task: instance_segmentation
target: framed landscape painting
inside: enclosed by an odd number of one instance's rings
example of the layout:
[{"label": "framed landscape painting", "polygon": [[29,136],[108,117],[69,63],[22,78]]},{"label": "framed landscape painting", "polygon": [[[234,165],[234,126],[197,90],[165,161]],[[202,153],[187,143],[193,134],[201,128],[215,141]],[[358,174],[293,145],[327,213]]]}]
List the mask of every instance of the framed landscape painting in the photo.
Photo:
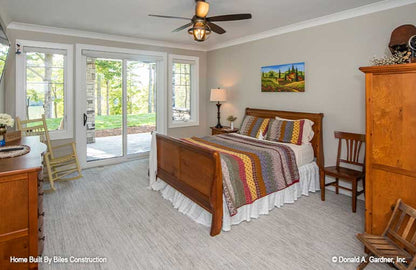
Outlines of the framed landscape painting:
[{"label": "framed landscape painting", "polygon": [[266,66],[261,68],[261,92],[305,92],[305,65],[304,61],[299,63],[284,64],[282,65]]}]

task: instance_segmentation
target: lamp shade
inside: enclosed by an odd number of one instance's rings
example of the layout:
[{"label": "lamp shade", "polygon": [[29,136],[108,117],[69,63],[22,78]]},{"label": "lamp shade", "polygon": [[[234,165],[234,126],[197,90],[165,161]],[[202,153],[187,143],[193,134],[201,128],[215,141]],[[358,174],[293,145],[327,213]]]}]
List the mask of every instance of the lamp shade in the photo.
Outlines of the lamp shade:
[{"label": "lamp shade", "polygon": [[219,89],[211,89],[210,100],[211,101],[218,101],[218,102],[222,101],[226,101],[226,91],[227,90],[218,88]]},{"label": "lamp shade", "polygon": [[209,11],[209,3],[202,1],[197,1],[197,3],[195,9],[195,13],[197,17],[204,18],[206,17]]}]

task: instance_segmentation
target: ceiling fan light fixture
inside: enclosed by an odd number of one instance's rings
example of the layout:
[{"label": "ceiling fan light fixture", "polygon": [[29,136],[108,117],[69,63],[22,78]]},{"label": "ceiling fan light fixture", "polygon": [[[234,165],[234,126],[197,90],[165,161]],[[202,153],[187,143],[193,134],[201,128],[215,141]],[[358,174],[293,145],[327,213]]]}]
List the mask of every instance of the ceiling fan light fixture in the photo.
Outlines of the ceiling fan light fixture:
[{"label": "ceiling fan light fixture", "polygon": [[[251,19],[252,17],[251,13],[232,14],[220,15],[207,17],[209,10],[210,4],[204,0],[193,0],[196,2],[195,11],[195,15],[191,18],[180,17],[176,16],[162,15],[157,15],[149,14],[149,16],[156,17],[172,19],[182,19],[187,20],[189,22],[173,30],[172,32],[178,32],[187,29],[190,37],[192,36],[194,41],[201,42],[206,41],[212,32],[222,35],[227,32],[222,27],[216,24],[216,22],[237,21]],[[192,28],[188,29],[189,27],[192,26]]]},{"label": "ceiling fan light fixture", "polygon": [[193,35],[194,40],[198,42],[202,42],[208,39],[209,35],[211,34],[211,30],[207,24],[206,25],[205,21],[196,21],[193,26],[193,27],[188,30],[189,35]]},{"label": "ceiling fan light fixture", "polygon": [[209,3],[208,3],[204,1],[197,1],[197,3],[195,9],[195,13],[197,17],[204,18],[206,17],[209,11]]}]

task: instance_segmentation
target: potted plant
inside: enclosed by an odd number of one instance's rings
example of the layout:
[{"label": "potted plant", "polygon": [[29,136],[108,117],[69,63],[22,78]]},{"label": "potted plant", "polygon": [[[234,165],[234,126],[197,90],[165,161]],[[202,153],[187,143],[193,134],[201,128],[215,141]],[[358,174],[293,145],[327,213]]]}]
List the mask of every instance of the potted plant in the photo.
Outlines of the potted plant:
[{"label": "potted plant", "polygon": [[10,115],[6,114],[0,114],[0,146],[4,146],[5,144],[5,135],[7,131],[7,126],[8,126],[12,127],[14,124],[14,120]]},{"label": "potted plant", "polygon": [[234,124],[233,126],[234,121],[238,118],[232,115],[230,115],[230,117],[229,115],[227,119],[230,123],[230,127],[233,131],[234,128]]}]

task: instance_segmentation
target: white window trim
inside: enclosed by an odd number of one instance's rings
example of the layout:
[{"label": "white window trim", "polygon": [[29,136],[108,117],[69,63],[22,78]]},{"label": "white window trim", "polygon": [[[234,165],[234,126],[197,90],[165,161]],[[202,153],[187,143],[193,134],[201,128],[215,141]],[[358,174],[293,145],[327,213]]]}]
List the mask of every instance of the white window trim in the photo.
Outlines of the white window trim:
[{"label": "white window trim", "polygon": [[[194,126],[199,126],[199,57],[183,55],[169,54],[168,58],[168,120],[168,124],[169,128],[176,128]],[[173,78],[173,62],[181,62],[181,60],[185,62],[191,62],[191,120],[187,121],[173,121],[172,118],[173,113],[172,108],[172,94],[173,88],[172,84]]]},{"label": "white window trim", "polygon": [[65,58],[64,71],[64,130],[50,131],[50,136],[52,140],[65,139],[73,138],[74,132],[74,119],[73,115],[74,110],[73,77],[73,60],[74,62],[73,53],[73,44],[54,43],[25,40],[16,40],[16,44],[20,44],[22,50],[22,54],[16,56],[16,115],[22,119],[26,119],[26,102],[24,97],[26,97],[26,85],[25,81],[26,77],[26,58],[23,49],[24,46],[51,49],[59,49],[66,50],[67,53]]}]

